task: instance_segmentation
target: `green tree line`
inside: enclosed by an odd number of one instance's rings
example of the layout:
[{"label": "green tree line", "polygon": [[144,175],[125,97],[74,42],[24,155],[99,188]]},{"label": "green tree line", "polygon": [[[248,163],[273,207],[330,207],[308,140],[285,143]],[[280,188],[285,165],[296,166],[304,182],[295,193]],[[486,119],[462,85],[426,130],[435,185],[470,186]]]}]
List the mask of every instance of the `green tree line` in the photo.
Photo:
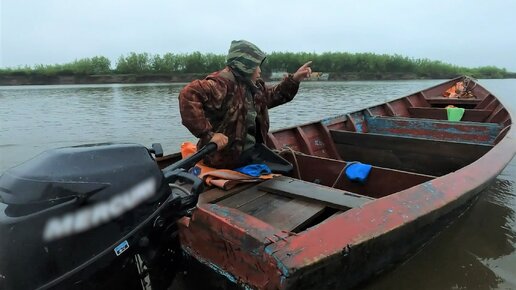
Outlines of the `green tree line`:
[{"label": "green tree line", "polygon": [[[312,67],[314,71],[326,72],[339,75],[354,74],[359,76],[384,75],[406,75],[423,78],[449,77],[464,74],[479,78],[497,78],[514,77],[515,73],[508,72],[505,68],[490,66],[471,68],[462,67],[428,59],[416,59],[398,55],[365,53],[329,52],[319,54],[313,53],[272,52],[268,57],[262,68],[265,77],[273,71],[293,72],[301,65],[309,60],[313,61]],[[0,68],[0,76],[16,75],[39,76],[74,75],[140,74],[150,75],[159,74],[209,73],[223,68],[225,64],[225,55],[195,52],[186,54],[167,53],[163,55],[153,55],[146,53],[132,53],[120,56],[113,67],[109,58],[101,56],[81,59],[65,64],[41,65],[12,68]]]},{"label": "green tree line", "polygon": [[111,68],[111,62],[108,58],[101,56],[97,56],[92,58],[86,58],[74,61],[70,63],[63,64],[45,65],[40,64],[40,65],[20,67],[16,68],[0,68],[0,75],[20,75],[18,76],[27,75],[40,75],[44,76],[63,75],[87,75],[110,74],[113,72]]}]

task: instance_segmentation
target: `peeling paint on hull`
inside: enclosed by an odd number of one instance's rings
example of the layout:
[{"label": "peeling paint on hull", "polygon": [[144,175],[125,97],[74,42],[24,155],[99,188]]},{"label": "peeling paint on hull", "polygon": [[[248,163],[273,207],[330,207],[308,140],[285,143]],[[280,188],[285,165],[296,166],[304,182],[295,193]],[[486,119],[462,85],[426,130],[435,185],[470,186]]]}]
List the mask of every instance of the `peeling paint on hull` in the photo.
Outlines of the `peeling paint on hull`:
[{"label": "peeling paint on hull", "polygon": [[[282,231],[252,216],[238,210],[213,204],[201,204],[190,218],[183,218],[180,222],[181,245],[189,257],[218,273],[216,277],[230,280],[236,286],[253,289],[348,289],[356,286],[378,273],[393,266],[421,247],[464,211],[497,176],[515,155],[516,142],[514,129],[508,129],[500,142],[476,161],[458,170],[354,208],[333,216],[318,224],[296,234]],[[493,128],[501,129],[501,125],[494,124],[483,132],[474,130],[474,126],[464,129],[465,140],[481,143],[494,141],[497,137]],[[354,113],[322,121],[323,126],[332,126],[332,121],[353,118]],[[449,126],[445,138],[453,138],[455,128]],[[439,128],[424,125],[423,130],[439,133]],[[392,112],[402,111],[398,102],[389,108]],[[390,126],[391,134],[402,134],[407,133]],[[360,119],[358,128],[365,131],[366,127]],[[194,279],[202,279],[202,273]],[[384,110],[376,108],[372,112]]]}]

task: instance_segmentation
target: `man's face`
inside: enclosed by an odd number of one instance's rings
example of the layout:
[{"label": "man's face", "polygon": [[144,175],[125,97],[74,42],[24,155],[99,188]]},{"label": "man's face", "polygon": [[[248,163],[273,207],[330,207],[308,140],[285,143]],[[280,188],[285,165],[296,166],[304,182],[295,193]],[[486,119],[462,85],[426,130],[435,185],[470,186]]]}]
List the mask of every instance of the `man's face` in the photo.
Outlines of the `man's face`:
[{"label": "man's face", "polygon": [[251,80],[253,83],[257,81],[260,78],[261,74],[261,69],[259,65],[255,70],[252,76],[251,75]]}]

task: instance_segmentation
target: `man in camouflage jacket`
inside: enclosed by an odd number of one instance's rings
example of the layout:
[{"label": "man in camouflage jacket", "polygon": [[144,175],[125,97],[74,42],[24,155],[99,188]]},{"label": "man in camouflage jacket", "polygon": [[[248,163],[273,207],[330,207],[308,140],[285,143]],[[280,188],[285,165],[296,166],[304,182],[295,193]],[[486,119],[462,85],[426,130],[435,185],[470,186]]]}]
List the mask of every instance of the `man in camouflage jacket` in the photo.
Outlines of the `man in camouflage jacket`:
[{"label": "man in camouflage jacket", "polygon": [[179,95],[179,103],[182,122],[194,136],[200,139],[197,145],[199,149],[210,142],[217,143],[218,152],[205,157],[204,161],[207,165],[218,168],[233,168],[244,165],[241,159],[242,152],[251,148],[257,143],[264,143],[269,129],[269,120],[268,109],[283,104],[292,100],[298,91],[300,81],[309,76],[311,71],[309,62],[299,68],[294,74],[290,74],[279,84],[269,87],[260,78],[261,71],[260,67],[266,56],[256,45],[243,40],[232,42],[227,57],[225,68],[209,75],[203,80],[195,80],[182,89]]}]

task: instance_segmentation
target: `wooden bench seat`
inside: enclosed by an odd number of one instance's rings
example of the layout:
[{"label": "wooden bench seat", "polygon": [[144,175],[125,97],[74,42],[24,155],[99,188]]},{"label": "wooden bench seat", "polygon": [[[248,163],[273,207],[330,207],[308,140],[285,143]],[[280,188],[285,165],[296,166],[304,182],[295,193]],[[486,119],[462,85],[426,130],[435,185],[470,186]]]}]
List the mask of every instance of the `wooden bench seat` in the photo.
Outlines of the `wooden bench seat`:
[{"label": "wooden bench seat", "polygon": [[483,144],[465,143],[409,137],[398,136],[370,133],[361,133],[339,130],[330,130],[331,135],[340,154],[343,160],[354,160],[377,166],[436,176],[440,176],[457,170],[467,165],[476,160],[494,146]]},{"label": "wooden bench seat", "polygon": [[395,136],[423,138],[440,141],[446,141],[483,144],[493,144],[501,129],[502,125],[495,123],[459,122],[455,122],[444,120],[439,120],[397,117],[376,117],[366,116],[368,132],[371,133]]},{"label": "wooden bench seat", "polygon": [[328,206],[342,210],[347,210],[355,207],[359,207],[368,202],[374,200],[374,198],[369,197],[325,186],[296,179],[289,177],[281,176],[264,182],[257,186],[259,189],[264,191],[295,198],[299,198],[307,200],[312,200],[326,204]]},{"label": "wooden bench seat", "polygon": [[448,105],[455,105],[460,106],[466,108],[471,108],[471,109],[477,106],[482,100],[480,99],[472,98],[458,99],[454,98],[438,97],[430,97],[425,100],[433,107],[444,107]]},{"label": "wooden bench seat", "polygon": [[[409,107],[407,109],[411,117],[417,118],[421,118],[443,120],[448,120],[447,112],[445,108],[420,107]],[[480,122],[484,122],[492,112],[491,110],[475,109],[465,109],[465,111],[461,121]]]},{"label": "wooden bench seat", "polygon": [[[307,181],[317,183],[331,187],[374,198],[380,198],[420,184],[436,178],[434,176],[374,166],[372,167],[366,182],[360,183],[350,181],[345,175],[343,170],[347,164],[347,161],[337,160],[315,156],[308,155],[300,153],[296,153],[296,158],[294,159],[292,154],[284,153],[282,156],[294,165],[294,171],[297,178],[297,167],[302,172],[301,179]],[[348,161],[353,161],[353,158]]]}]

